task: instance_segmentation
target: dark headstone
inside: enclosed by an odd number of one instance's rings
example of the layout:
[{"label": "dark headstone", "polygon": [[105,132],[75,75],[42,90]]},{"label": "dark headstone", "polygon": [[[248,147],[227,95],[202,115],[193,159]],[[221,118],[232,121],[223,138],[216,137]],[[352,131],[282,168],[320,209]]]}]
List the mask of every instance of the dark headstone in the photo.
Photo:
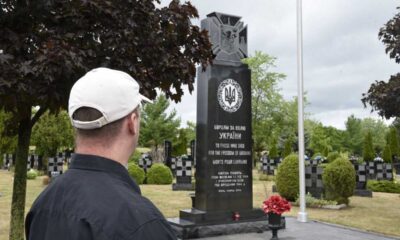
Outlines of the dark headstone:
[{"label": "dark headstone", "polygon": [[170,169],[171,167],[171,159],[172,155],[171,157],[172,149],[172,143],[170,141],[166,140],[164,142],[164,161],[165,165],[169,167]]},{"label": "dark headstone", "polygon": [[367,178],[367,168],[366,163],[362,163],[358,164],[358,163],[353,164],[353,165],[355,169],[356,175],[356,189],[363,190],[367,189],[366,188]]},{"label": "dark headstone", "polygon": [[3,157],[3,168],[8,170],[12,169],[11,168],[14,164],[16,159],[16,155],[14,154],[4,154]]},{"label": "dark headstone", "polygon": [[62,157],[50,157],[52,158],[48,158],[48,176],[52,178],[54,178],[62,174],[63,174],[63,167],[64,161]]},{"label": "dark headstone", "polygon": [[140,167],[145,171],[143,172],[147,172],[148,169],[151,168],[152,164],[153,164],[152,159],[150,155],[146,153],[144,153],[139,160],[139,167]]},{"label": "dark headstone", "polygon": [[393,171],[392,164],[388,163],[377,163],[376,166],[376,179],[379,180],[385,180],[392,181],[394,176],[393,175]]},{"label": "dark headstone", "polygon": [[170,159],[171,164],[170,168],[172,172],[173,176],[176,176],[176,166],[177,158],[173,157],[171,157],[171,161]]},{"label": "dark headstone", "polygon": [[261,170],[263,173],[263,174],[270,175],[275,175],[275,171],[277,168],[278,164],[276,160],[277,159],[271,159],[267,157],[269,156],[263,156],[261,159],[262,163]]},{"label": "dark headstone", "polygon": [[33,155],[28,155],[27,162],[27,169],[28,171],[32,168],[31,163],[33,164]]},{"label": "dark headstone", "polygon": [[178,157],[176,164],[176,182],[172,187],[173,190],[193,190],[192,179],[192,168],[193,164],[191,159],[187,156],[183,156],[179,158]]},{"label": "dark headstone", "polygon": [[400,175],[400,163],[396,162],[397,163],[393,163],[393,168],[394,168],[397,175]]},{"label": "dark headstone", "polygon": [[323,194],[324,191],[323,184],[322,180],[323,168],[315,165],[310,165],[305,167],[305,178],[306,192],[311,194],[313,197],[317,198],[321,198]]},{"label": "dark headstone", "polygon": [[367,180],[375,180],[376,178],[376,169],[375,162],[367,162]]},{"label": "dark headstone", "polygon": [[[213,65],[207,67],[205,71],[198,70],[197,91],[197,115],[196,138],[196,186],[195,205],[193,209],[180,211],[180,219],[192,223],[185,226],[196,232],[196,227],[211,224],[226,223],[235,224],[232,214],[234,212],[238,213],[242,222],[259,220],[267,218],[261,209],[253,209],[252,178],[252,157],[251,146],[252,142],[251,111],[251,72],[247,65],[242,63],[241,59],[247,57],[247,29],[240,20],[240,17],[215,12],[208,15],[206,19],[202,20],[202,28],[208,30],[213,47],[213,51],[216,56]],[[171,222],[174,226],[177,222]]]}]

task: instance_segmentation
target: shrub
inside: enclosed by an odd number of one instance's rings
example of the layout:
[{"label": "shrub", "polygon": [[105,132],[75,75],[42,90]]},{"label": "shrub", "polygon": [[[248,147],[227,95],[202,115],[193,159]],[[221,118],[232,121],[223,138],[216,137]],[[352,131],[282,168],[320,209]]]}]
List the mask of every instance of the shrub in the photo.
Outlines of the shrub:
[{"label": "shrub", "polygon": [[163,164],[159,163],[156,163],[148,170],[147,175],[147,183],[150,184],[171,184],[173,180],[173,176],[171,171],[168,167]]},{"label": "shrub", "polygon": [[[319,199],[315,198],[309,193],[307,193],[305,197],[306,205],[308,207],[320,207],[328,205],[337,205],[337,202],[332,200]],[[300,200],[298,196],[294,204],[294,205],[299,206],[300,204]]]},{"label": "shrub", "polygon": [[38,177],[38,172],[36,170],[32,169],[28,171],[27,174],[27,179],[31,180],[36,179],[37,175]]},{"label": "shrub", "polygon": [[136,164],[132,162],[128,164],[128,171],[131,177],[135,180],[137,184],[143,184],[145,177],[145,173],[143,169],[141,168]]},{"label": "shrub", "polygon": [[327,200],[334,200],[338,202],[338,204],[349,204],[349,197],[352,196],[354,191],[356,178],[354,168],[350,161],[343,158],[338,158],[331,163],[327,165],[324,170],[323,177],[323,182],[325,190]]},{"label": "shrub", "polygon": [[330,163],[337,159],[337,158],[341,157],[340,153],[336,151],[332,152],[330,152],[327,156],[327,162]]},{"label": "shrub", "polygon": [[299,167],[298,156],[295,154],[291,154],[285,158],[279,166],[277,171],[276,180],[276,184],[277,190],[281,196],[289,200],[290,201],[294,201],[299,193],[299,174],[298,165]]},{"label": "shrub", "polygon": [[367,183],[367,189],[376,192],[397,193],[400,193],[400,184],[392,181],[382,180],[379,181],[375,180],[369,180]]}]

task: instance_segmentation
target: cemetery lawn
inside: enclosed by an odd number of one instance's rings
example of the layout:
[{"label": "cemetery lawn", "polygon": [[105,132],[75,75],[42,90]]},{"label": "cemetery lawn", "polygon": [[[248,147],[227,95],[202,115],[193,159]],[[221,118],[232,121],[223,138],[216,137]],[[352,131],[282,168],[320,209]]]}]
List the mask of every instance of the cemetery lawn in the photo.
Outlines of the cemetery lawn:
[{"label": "cemetery lawn", "polygon": [[[338,210],[334,210],[307,208],[310,219],[353,227],[368,231],[376,232],[396,236],[400,236],[400,225],[399,221],[400,211],[400,194],[377,193],[373,193],[373,198],[352,197],[349,208]],[[179,210],[191,207],[191,202],[188,191],[172,191],[171,185],[141,185],[142,193],[156,204],[166,217],[177,217]],[[12,173],[0,169],[0,240],[4,240],[8,239],[11,200],[12,182]],[[254,170],[253,195],[253,203],[254,207],[260,207],[267,194],[271,195],[273,182],[269,181],[258,181],[258,173]],[[42,185],[42,176],[34,180],[28,180],[26,206],[25,212],[28,211],[32,203],[44,188]],[[297,216],[298,210],[296,206],[286,216]]]}]

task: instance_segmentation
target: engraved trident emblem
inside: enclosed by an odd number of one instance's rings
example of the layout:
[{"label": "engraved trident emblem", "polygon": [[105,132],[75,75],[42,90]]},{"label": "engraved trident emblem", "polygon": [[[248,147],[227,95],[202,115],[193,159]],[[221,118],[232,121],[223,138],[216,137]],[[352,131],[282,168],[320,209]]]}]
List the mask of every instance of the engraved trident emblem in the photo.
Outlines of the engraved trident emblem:
[{"label": "engraved trident emblem", "polygon": [[233,101],[234,103],[236,100],[236,89],[231,86],[228,87],[230,88],[225,88],[225,102],[226,100],[229,104],[230,105],[231,105]]}]

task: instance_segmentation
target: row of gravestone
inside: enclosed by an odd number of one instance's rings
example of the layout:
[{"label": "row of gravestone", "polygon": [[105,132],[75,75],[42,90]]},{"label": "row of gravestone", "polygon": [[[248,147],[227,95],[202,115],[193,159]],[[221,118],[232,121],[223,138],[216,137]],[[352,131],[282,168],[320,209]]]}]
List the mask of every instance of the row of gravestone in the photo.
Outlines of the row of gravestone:
[{"label": "row of gravestone", "polygon": [[[379,161],[360,163],[354,160],[350,162],[352,162],[356,173],[356,193],[365,196],[372,196],[372,193],[365,193],[366,188],[367,180],[387,180],[392,181],[394,177],[393,170],[393,166],[400,168],[399,164],[386,163]],[[324,192],[322,178],[323,171],[323,167],[318,166],[320,161],[310,160],[305,167],[306,192],[309,192],[313,197],[320,198]],[[282,159],[268,159],[266,156],[260,159],[262,163],[261,167],[261,171],[265,174],[270,175],[274,175],[276,170],[280,163]],[[399,174],[400,171],[397,168],[396,170]]]},{"label": "row of gravestone", "polygon": [[[61,175],[63,172],[63,166],[65,162],[69,164],[70,162],[71,157],[71,153],[69,152],[65,152],[61,153],[61,152],[55,157],[49,157],[47,163],[47,168],[44,168],[43,157],[38,155],[33,154],[28,156],[27,163],[27,170],[33,169],[40,170],[47,170],[48,176],[51,177],[55,177]],[[3,164],[2,168],[5,169],[10,170],[13,165],[14,165],[16,158],[15,154],[4,154],[3,157]]]},{"label": "row of gravestone", "polygon": [[[192,190],[192,182],[191,184],[193,168],[194,165],[191,156],[184,155],[180,157],[171,157],[169,160],[169,164],[165,164],[171,169],[171,171],[176,178],[176,182],[173,186],[173,190]],[[141,156],[138,162],[139,167],[140,167],[146,172],[152,166],[153,162],[151,156],[146,153]],[[163,161],[166,162],[168,161]]]},{"label": "row of gravestone", "polygon": [[[373,162],[369,162],[365,163],[353,163],[356,175],[356,179],[355,194],[363,196],[372,196],[373,193],[367,192],[367,180],[385,180],[392,181],[394,176],[393,175],[393,166],[391,163]],[[322,177],[324,169],[323,167],[315,165],[309,165],[305,167],[306,192],[309,192],[312,196],[320,199],[324,191]]]}]

